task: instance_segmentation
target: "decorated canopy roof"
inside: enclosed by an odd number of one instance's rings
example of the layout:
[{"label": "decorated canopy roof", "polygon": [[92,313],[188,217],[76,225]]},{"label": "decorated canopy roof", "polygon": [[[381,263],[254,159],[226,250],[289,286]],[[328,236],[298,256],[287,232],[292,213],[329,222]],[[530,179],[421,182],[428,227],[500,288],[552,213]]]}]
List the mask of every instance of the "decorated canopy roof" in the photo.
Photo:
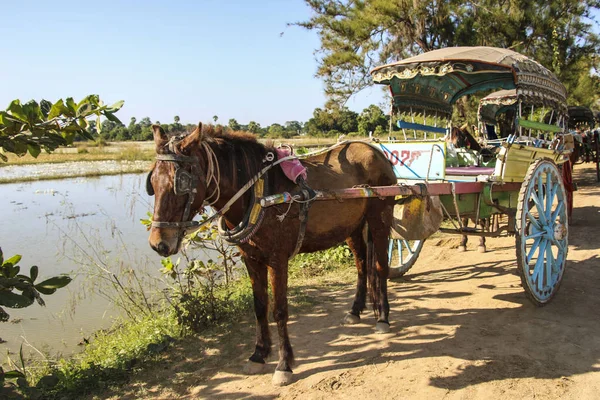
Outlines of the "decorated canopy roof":
[{"label": "decorated canopy roof", "polygon": [[568,127],[572,129],[576,127],[581,124],[587,124],[591,129],[595,124],[595,120],[593,112],[587,107],[581,106],[569,106],[568,109],[569,120],[568,121]]},{"label": "decorated canopy roof", "polygon": [[438,112],[448,115],[452,114],[452,106],[460,97],[470,94],[493,89],[515,89],[520,99],[523,96],[566,113],[566,90],[554,74],[537,62],[525,56],[511,50],[489,47],[453,47],[433,51],[373,69],[371,73],[374,83],[390,85],[395,107],[401,111],[406,111],[412,108]]},{"label": "decorated canopy roof", "polygon": [[479,120],[486,123],[495,124],[498,115],[509,109],[516,107],[518,99],[515,88],[508,90],[501,90],[490,94],[480,100],[479,109]]}]

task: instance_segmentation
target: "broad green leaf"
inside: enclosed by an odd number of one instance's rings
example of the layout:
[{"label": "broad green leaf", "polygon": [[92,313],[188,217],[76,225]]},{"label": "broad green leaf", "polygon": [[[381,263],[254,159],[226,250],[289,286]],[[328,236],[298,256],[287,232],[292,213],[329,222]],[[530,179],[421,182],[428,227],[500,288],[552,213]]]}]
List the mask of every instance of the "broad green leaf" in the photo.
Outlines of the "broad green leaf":
[{"label": "broad green leaf", "polygon": [[30,278],[32,282],[36,280],[38,276],[39,270],[39,268],[35,265],[30,268]]},{"label": "broad green leaf", "polygon": [[40,108],[44,118],[47,118],[52,107],[52,103],[44,99],[42,99],[40,103]]},{"label": "broad green leaf", "polygon": [[45,295],[50,295],[56,292],[57,289],[53,288],[49,288],[37,287],[37,284],[35,287],[37,291]]},{"label": "broad green leaf", "polygon": [[99,114],[96,119],[96,129],[98,133],[101,133],[102,127],[101,122],[101,118]]},{"label": "broad green leaf", "polygon": [[7,260],[3,262],[3,265],[10,264],[10,267],[19,263],[22,257],[22,256],[18,254],[13,256]]},{"label": "broad green leaf", "polygon": [[39,105],[36,101],[32,100],[23,105],[22,108],[27,120],[31,126],[35,125],[36,123],[40,123],[43,119],[43,115]]},{"label": "broad green leaf", "polygon": [[10,115],[19,120],[23,122],[27,122],[27,117],[23,110],[23,108],[19,100],[13,100],[10,104],[7,110],[10,112]]},{"label": "broad green leaf", "polygon": [[84,117],[90,114],[90,113],[93,109],[93,107],[89,102],[79,105],[77,111],[77,116],[80,117]]},{"label": "broad green leaf", "polygon": [[0,307],[0,322],[5,322],[9,320],[10,316],[5,310]]},{"label": "broad green leaf", "polygon": [[72,97],[68,97],[66,100],[66,106],[69,111],[68,115],[67,113],[66,115],[70,117],[76,117],[77,113],[77,105],[74,101]]},{"label": "broad green leaf", "polygon": [[38,144],[30,142],[27,145],[29,153],[35,158],[37,158],[41,151],[41,147]]},{"label": "broad green leaf", "polygon": [[109,120],[118,124],[122,124],[120,120],[115,116],[114,116],[112,112],[110,112],[106,111],[104,114],[105,117]]},{"label": "broad green leaf", "polygon": [[18,294],[9,291],[3,290],[0,293],[0,306],[5,306],[11,308],[23,308],[33,304],[33,299],[29,299],[28,297]]},{"label": "broad green leaf", "polygon": [[35,285],[36,289],[42,288],[45,289],[56,289],[64,287],[72,281],[71,277],[64,275],[53,277]]},{"label": "broad green leaf", "polygon": [[108,112],[112,113],[116,112],[121,109],[124,104],[124,100],[121,100],[108,107],[107,110]]},{"label": "broad green leaf", "polygon": [[49,115],[48,113],[48,120],[51,120],[62,115],[64,115],[69,112],[68,108],[65,105],[62,99],[61,99],[52,105]]}]

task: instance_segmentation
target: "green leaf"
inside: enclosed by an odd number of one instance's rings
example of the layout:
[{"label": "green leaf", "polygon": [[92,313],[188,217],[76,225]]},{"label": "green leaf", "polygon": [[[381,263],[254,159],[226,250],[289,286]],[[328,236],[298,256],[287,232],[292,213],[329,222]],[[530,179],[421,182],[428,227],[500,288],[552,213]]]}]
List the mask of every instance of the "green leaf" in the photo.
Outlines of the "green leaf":
[{"label": "green leaf", "polygon": [[33,283],[37,278],[38,277],[39,269],[38,267],[34,265],[30,269],[30,278]]},{"label": "green leaf", "polygon": [[65,114],[69,112],[68,108],[65,105],[62,99],[53,104],[50,111],[48,115],[48,120],[50,120]]},{"label": "green leaf", "polygon": [[7,110],[11,113],[9,114],[14,117],[23,122],[27,122],[27,117],[24,112],[19,100],[13,100],[10,104]]},{"label": "green leaf", "polygon": [[19,263],[22,257],[22,256],[18,254],[13,256],[7,260],[3,262],[3,266],[7,264],[10,264],[10,267]]},{"label": "green leaf", "polygon": [[66,100],[66,106],[69,112],[64,114],[70,117],[76,117],[77,113],[77,105],[74,101],[72,97],[68,97]]},{"label": "green leaf", "polygon": [[102,128],[101,119],[100,115],[98,115],[96,121],[96,129],[98,133],[101,133]]},{"label": "green leaf", "polygon": [[44,99],[42,99],[40,103],[40,108],[44,118],[47,118],[52,107],[52,103]]},{"label": "green leaf", "polygon": [[27,147],[30,154],[35,158],[39,157],[38,156],[41,152],[41,148],[38,144],[30,142],[30,143],[27,144]]},{"label": "green leaf", "polygon": [[27,307],[33,303],[33,299],[31,299],[25,296],[8,291],[2,290],[0,293],[0,305],[5,306],[11,308],[22,308]]},{"label": "green leaf", "polygon": [[73,280],[68,276],[62,275],[60,276],[52,277],[40,283],[35,285],[36,289],[43,293],[39,288],[46,289],[58,289],[63,287],[70,283]]},{"label": "green leaf", "polygon": [[11,370],[13,371],[8,371],[4,373],[5,378],[9,379],[20,378],[25,378],[25,375],[19,371],[17,370]]},{"label": "green leaf", "polygon": [[3,265],[4,262],[3,253],[2,249],[0,247],[0,265]]},{"label": "green leaf", "polygon": [[121,109],[124,104],[124,100],[120,100],[107,108],[107,112],[113,113],[116,112]]},{"label": "green leaf", "polygon": [[23,111],[30,125],[33,126],[34,124],[42,122],[43,116],[39,105],[36,101],[32,100],[22,106]]},{"label": "green leaf", "polygon": [[110,112],[106,111],[104,114],[105,117],[109,120],[118,124],[122,124],[120,120],[115,116],[114,116],[112,112]]}]

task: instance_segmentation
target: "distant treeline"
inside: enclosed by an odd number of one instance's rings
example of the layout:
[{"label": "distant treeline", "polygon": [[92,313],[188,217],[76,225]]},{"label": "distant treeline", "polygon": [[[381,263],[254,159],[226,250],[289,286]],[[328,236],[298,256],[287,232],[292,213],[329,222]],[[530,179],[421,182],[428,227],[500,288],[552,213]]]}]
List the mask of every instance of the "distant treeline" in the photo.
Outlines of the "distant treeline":
[{"label": "distant treeline", "polygon": [[[376,135],[382,135],[389,130],[389,117],[376,105],[370,105],[359,114],[344,107],[331,110],[316,108],[311,118],[307,122],[295,121],[288,121],[283,124],[274,123],[268,126],[263,127],[255,121],[251,121],[243,125],[233,118],[225,124],[220,123],[217,115],[213,116],[214,123],[235,131],[241,130],[254,133],[261,137],[272,138],[288,138],[305,134],[317,137],[336,137],[342,134],[349,135],[359,135],[366,136],[371,132]],[[152,122],[149,117],[145,117],[138,121],[134,116],[127,125],[108,120],[104,120],[99,131],[93,122],[91,129],[100,135],[101,139],[107,141],[144,141],[153,139],[152,124],[160,124],[166,132],[184,132],[193,130],[197,124],[181,124],[179,116],[175,116],[172,123],[166,123],[159,121]]]}]

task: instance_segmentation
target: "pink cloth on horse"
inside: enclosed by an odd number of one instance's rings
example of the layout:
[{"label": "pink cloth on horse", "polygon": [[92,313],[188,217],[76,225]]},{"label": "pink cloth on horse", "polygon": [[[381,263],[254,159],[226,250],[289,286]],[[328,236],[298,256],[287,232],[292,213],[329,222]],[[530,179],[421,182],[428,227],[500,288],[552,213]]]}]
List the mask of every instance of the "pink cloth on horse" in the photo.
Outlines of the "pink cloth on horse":
[{"label": "pink cloth on horse", "polygon": [[[305,181],[307,180],[307,173],[306,168],[302,165],[298,159],[293,159],[286,161],[282,162],[280,165],[284,173],[291,181],[296,182],[299,176],[302,176]],[[276,148],[278,159],[286,157],[290,155],[290,150],[285,148]]]}]

